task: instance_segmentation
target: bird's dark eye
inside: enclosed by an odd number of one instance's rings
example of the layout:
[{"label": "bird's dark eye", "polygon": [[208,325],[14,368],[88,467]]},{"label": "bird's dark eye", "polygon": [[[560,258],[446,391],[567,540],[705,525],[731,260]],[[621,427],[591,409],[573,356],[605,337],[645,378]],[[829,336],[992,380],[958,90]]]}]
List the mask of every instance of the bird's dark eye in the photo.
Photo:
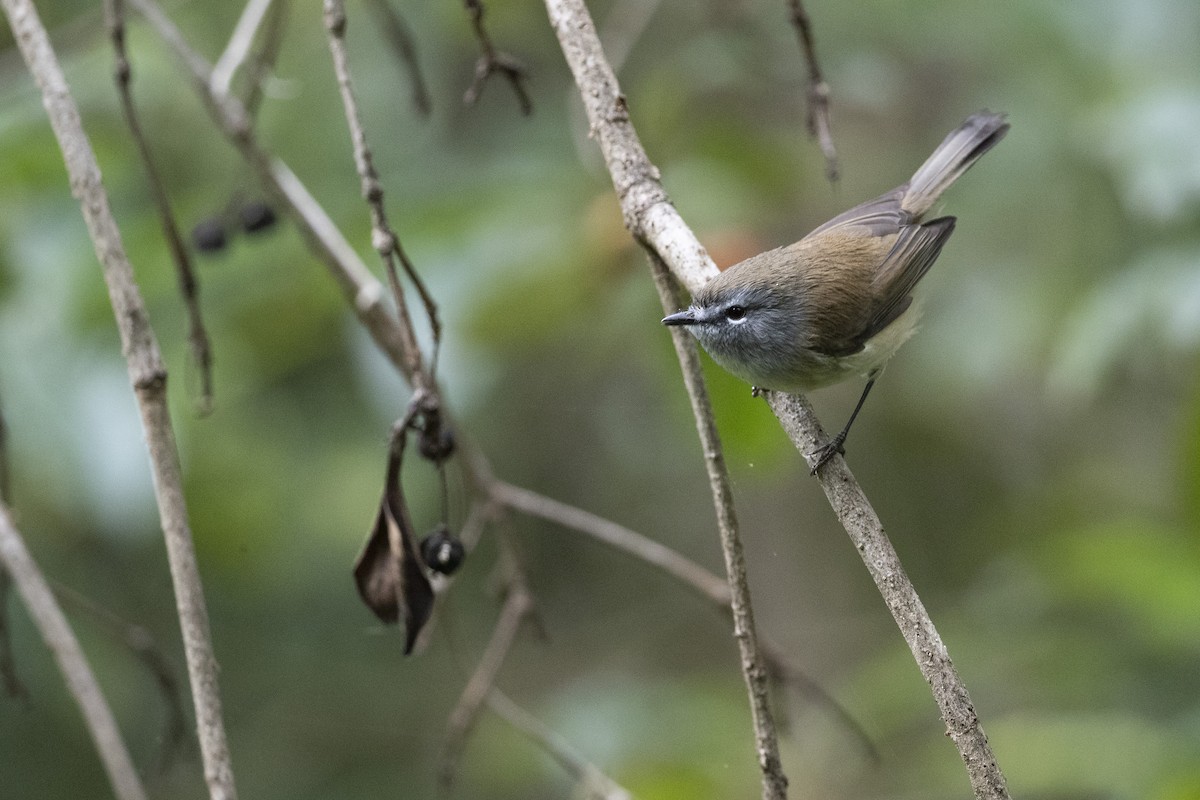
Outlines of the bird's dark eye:
[{"label": "bird's dark eye", "polygon": [[734,305],[727,308],[725,312],[726,318],[731,321],[738,321],[744,318],[746,314],[745,308],[739,305]]}]

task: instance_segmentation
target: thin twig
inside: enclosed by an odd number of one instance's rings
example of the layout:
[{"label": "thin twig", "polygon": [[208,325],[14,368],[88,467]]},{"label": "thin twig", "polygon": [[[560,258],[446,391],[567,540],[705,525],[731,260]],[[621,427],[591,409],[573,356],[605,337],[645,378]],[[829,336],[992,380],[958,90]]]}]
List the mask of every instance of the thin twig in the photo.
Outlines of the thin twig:
[{"label": "thin twig", "polygon": [[432,102],[416,50],[415,40],[404,20],[388,0],[367,0],[367,6],[375,15],[378,26],[396,55],[398,61],[405,66],[410,82],[413,106],[421,116],[428,116],[432,110]]},{"label": "thin twig", "polygon": [[439,784],[447,790],[453,782],[465,742],[479,715],[481,709],[494,686],[499,672],[513,644],[522,622],[533,610],[532,600],[522,581],[516,580],[510,583],[505,600],[489,641],[474,672],[465,687],[447,723],[447,732],[440,759]]},{"label": "thin twig", "polygon": [[796,30],[808,69],[807,112],[807,125],[810,135],[816,139],[826,161],[826,176],[831,183],[839,179],[839,162],[831,131],[830,92],[817,59],[811,22],[802,0],[788,0],[791,20]]},{"label": "thin twig", "polygon": [[175,218],[162,178],[156,165],[134,104],[131,88],[131,66],[126,52],[123,0],[104,0],[105,15],[116,63],[114,74],[123,113],[134,142],[137,153],[144,167],[151,196],[157,210],[165,239],[175,267],[188,318],[188,340],[192,356],[200,373],[201,391],[198,407],[201,414],[208,414],[213,408],[212,354],[210,340],[202,318],[199,302],[199,285],[188,250]]},{"label": "thin twig", "polygon": [[[631,124],[626,104],[604,55],[583,0],[546,0],[550,19],[584,101],[589,122],[606,161],[627,227],[639,241],[648,243],[693,294],[719,271],[674,209]],[[819,474],[819,480],[874,579],[931,688],[947,729],[965,764],[973,790],[979,800],[999,800],[1009,798],[1005,782],[963,684],[946,653],[945,647],[882,531],[878,518],[841,457],[835,457]],[[769,399],[788,436],[801,453],[811,452],[823,435],[810,406],[802,396],[770,394]]]},{"label": "thin twig", "polygon": [[207,612],[184,499],[178,454],[166,399],[167,373],[103,186],[95,155],[84,132],[77,108],[44,29],[30,0],[2,0],[18,43],[39,88],[70,177],[73,194],[78,199],[107,284],[149,450],[158,509],[164,533],[189,672],[206,779],[212,800],[235,800],[236,793],[221,709],[216,662],[213,652]]},{"label": "thin twig", "polygon": [[[80,646],[50,589],[12,520],[7,506],[0,502],[0,565],[11,576],[33,621],[59,667],[71,694],[82,712],[86,725],[96,747],[115,795],[121,800],[146,800],[147,796],[108,704]],[[5,8],[16,27],[17,0],[4,0]]]},{"label": "thin twig", "polygon": [[473,30],[480,47],[481,54],[476,63],[474,79],[464,96],[464,101],[469,105],[475,104],[481,95],[485,82],[494,74],[500,74],[506,78],[517,97],[522,114],[528,116],[533,112],[532,101],[524,85],[529,76],[523,65],[512,56],[495,48],[484,24],[485,9],[482,0],[464,0],[464,4],[471,18]]},{"label": "thin twig", "polygon": [[678,552],[646,536],[607,519],[527,489],[497,480],[484,488],[494,500],[516,511],[547,520],[584,533],[660,569],[678,579],[718,606],[727,609],[731,601],[730,588],[724,580]]},{"label": "thin twig", "polygon": [[488,708],[541,747],[566,771],[576,779],[579,785],[579,797],[589,800],[631,800],[632,796],[627,790],[581,755],[561,736],[514,702],[498,689],[493,686],[486,699]]},{"label": "thin twig", "polygon": [[433,344],[428,375],[418,372],[416,387],[433,389],[442,328],[436,304],[402,247],[399,239],[389,223],[384,206],[384,191],[378,177],[359,113],[345,44],[346,14],[343,0],[324,0],[324,14],[335,71],[353,146],[355,164],[360,180],[362,195],[369,205],[372,228],[372,243],[382,259],[393,293],[401,326],[411,328],[403,290],[397,275],[395,266],[397,259],[420,296],[431,328]]},{"label": "thin twig", "polygon": [[[754,621],[749,584],[728,472],[703,374],[695,339],[684,330],[672,330],[673,342],[691,404],[707,470],[731,595],[734,635],[739,647],[741,668],[749,696],[759,765],[762,775],[764,800],[785,800],[788,782],[779,757],[778,736],[770,704],[769,677],[760,652]],[[678,285],[654,250],[647,248],[655,284],[665,313],[670,314],[682,304]]]},{"label": "thin twig", "polygon": [[272,4],[272,0],[248,0],[225,49],[214,65],[210,78],[210,88],[215,94],[224,95],[229,93],[234,75],[239,67],[246,62],[256,35]]}]

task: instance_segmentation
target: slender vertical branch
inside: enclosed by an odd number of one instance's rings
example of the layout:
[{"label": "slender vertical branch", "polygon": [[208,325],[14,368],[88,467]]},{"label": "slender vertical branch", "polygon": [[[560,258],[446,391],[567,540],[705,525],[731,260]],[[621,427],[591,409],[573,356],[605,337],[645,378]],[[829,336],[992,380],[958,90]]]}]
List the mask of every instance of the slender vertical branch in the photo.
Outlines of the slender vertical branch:
[{"label": "slender vertical branch", "polygon": [[825,80],[816,55],[815,42],[811,22],[802,0],[788,0],[791,21],[796,30],[808,69],[807,114],[807,125],[810,135],[815,138],[826,160],[826,174],[829,181],[836,181],[839,176],[838,158],[831,131],[830,90]]},{"label": "slender vertical branch", "polygon": [[[549,17],[584,101],[591,129],[602,151],[629,231],[654,250],[678,280],[694,294],[718,271],[715,265],[674,209],[632,126],[627,106],[597,38],[593,24],[582,0],[546,0]],[[963,760],[975,795],[980,800],[1006,800],[1010,795],[967,692],[912,585],[908,581],[873,509],[842,458],[836,456],[821,472],[819,480],[897,622],[932,692],[948,731]],[[802,396],[770,394],[769,399],[788,436],[801,453],[809,453],[824,436],[810,406]]]},{"label": "slender vertical branch", "polygon": [[411,328],[403,291],[396,272],[395,262],[399,262],[421,298],[432,330],[433,350],[428,374],[423,370],[417,370],[416,386],[432,389],[441,334],[441,328],[437,306],[402,247],[399,239],[389,223],[384,206],[384,194],[362,124],[355,95],[345,43],[346,17],[343,0],[324,0],[325,19],[335,71],[352,140],[356,168],[360,178],[362,195],[370,207],[373,245],[381,257],[394,295],[401,326]]},{"label": "slender vertical branch", "polygon": [[119,800],[143,800],[147,797],[109,706],[79,644],[46,581],[29,552],[4,503],[0,502],[0,565],[11,577],[34,623],[58,665],[70,692],[81,711],[115,794]]},{"label": "slender vertical branch", "polygon": [[208,618],[183,494],[178,453],[166,401],[166,370],[101,180],[99,166],[83,128],[79,113],[40,19],[29,0],[1,0],[27,65],[37,84],[64,158],[74,196],[78,199],[103,272],[138,405],[149,450],[160,519],[164,533],[190,677],[206,779],[212,800],[232,800],[236,798],[231,761],[225,734]]},{"label": "slender vertical branch", "polygon": [[[762,775],[764,800],[781,800],[787,796],[787,780],[779,757],[778,738],[770,703],[769,676],[760,653],[754,621],[749,584],[729,477],[694,338],[684,330],[672,330],[672,339],[682,371],[702,448],[716,515],[730,592],[735,637],[739,648],[741,668],[749,696],[759,765]],[[671,313],[681,305],[677,283],[653,250],[648,249],[654,280],[665,313]]]},{"label": "slender vertical branch", "polygon": [[104,0],[105,17],[113,46],[116,64],[114,74],[123,113],[140,159],[144,167],[150,191],[177,274],[180,290],[187,310],[188,324],[188,340],[193,358],[200,372],[201,392],[199,407],[201,414],[211,411],[213,399],[212,364],[211,344],[202,317],[199,302],[199,285],[188,251],[174,215],[163,181],[156,165],[134,104],[131,88],[132,70],[126,51],[123,0]]}]

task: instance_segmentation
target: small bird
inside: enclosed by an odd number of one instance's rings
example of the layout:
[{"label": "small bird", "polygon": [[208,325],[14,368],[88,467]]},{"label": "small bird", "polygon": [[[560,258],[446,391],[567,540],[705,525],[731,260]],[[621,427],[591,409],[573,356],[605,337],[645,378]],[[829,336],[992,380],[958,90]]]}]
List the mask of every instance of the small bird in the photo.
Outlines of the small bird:
[{"label": "small bird", "polygon": [[982,111],[971,116],[949,134],[907,183],[831,219],[795,243],[753,256],[719,273],[696,294],[689,308],[662,319],[664,325],[688,327],[717,364],[756,387],[786,392],[808,391],[861,374],[868,381],[846,426],[827,443],[808,455],[814,457],[813,474],[836,453],[843,453],[848,432],[886,362],[914,332],[920,311],[913,304],[913,289],[934,262],[956,225],[952,215],[922,221],[944,191],[1009,131],[1004,115]]}]

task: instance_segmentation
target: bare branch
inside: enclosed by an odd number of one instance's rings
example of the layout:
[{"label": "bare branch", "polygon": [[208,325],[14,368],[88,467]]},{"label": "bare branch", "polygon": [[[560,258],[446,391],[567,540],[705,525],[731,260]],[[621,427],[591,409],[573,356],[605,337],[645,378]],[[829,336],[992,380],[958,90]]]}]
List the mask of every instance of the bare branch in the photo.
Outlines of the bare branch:
[{"label": "bare branch", "polygon": [[[788,784],[779,756],[778,737],[770,704],[768,674],[760,654],[743,551],[728,472],[702,370],[695,338],[683,330],[673,328],[671,335],[691,404],[708,474],[731,596],[734,635],[739,648],[741,668],[749,696],[759,765],[762,775],[764,800],[785,800]],[[672,313],[681,303],[678,285],[654,250],[647,248],[655,283],[665,314]]]},{"label": "bare branch", "polygon": [[577,752],[566,740],[515,703],[494,686],[486,698],[488,708],[527,736],[537,744],[579,782],[580,796],[589,800],[632,800],[630,793]]},{"label": "bare branch", "polygon": [[272,0],[248,0],[225,49],[213,68],[210,78],[210,88],[214,94],[225,95],[229,93],[234,75],[239,67],[246,62],[256,35],[272,4]]},{"label": "bare branch", "polygon": [[167,373],[104,189],[95,155],[85,134],[77,108],[44,29],[30,0],[1,0],[18,43],[39,88],[70,177],[73,195],[78,199],[107,284],[130,377],[137,398],[150,455],[156,497],[167,549],[191,682],[206,778],[212,800],[233,800],[237,797],[222,717],[216,667],[202,587],[186,511],[178,455],[166,400]]},{"label": "bare branch", "polygon": [[105,16],[116,59],[115,77],[124,117],[133,139],[139,157],[144,167],[149,188],[177,274],[181,293],[187,310],[188,322],[188,340],[193,358],[200,372],[201,390],[199,409],[201,414],[210,413],[213,401],[212,360],[211,344],[201,315],[199,303],[199,286],[188,251],[172,210],[164,183],[154,161],[150,148],[135,107],[131,90],[131,66],[126,53],[123,0],[104,0]]},{"label": "bare branch", "polygon": [[[121,800],[143,800],[147,797],[109,706],[68,623],[12,520],[7,506],[0,502],[0,563],[12,578],[21,597],[44,641],[54,657],[71,693],[80,709],[116,796]],[[14,6],[15,0],[3,0],[12,22],[17,10]]]},{"label": "bare branch", "polygon": [[413,105],[421,116],[428,116],[432,109],[432,103],[416,51],[415,41],[405,21],[387,0],[367,0],[367,6],[375,15],[377,23],[399,60],[406,68],[410,81]]},{"label": "bare branch", "polygon": [[523,115],[529,116],[533,110],[532,101],[525,87],[525,82],[529,77],[523,65],[512,56],[495,48],[483,23],[485,11],[482,0],[464,0],[465,7],[470,15],[473,29],[482,53],[476,63],[474,80],[464,95],[464,101],[471,106],[478,101],[487,80],[494,74],[499,74],[506,78],[517,97]]},{"label": "bare branch", "polygon": [[383,262],[393,293],[402,327],[411,328],[403,291],[394,266],[398,260],[421,298],[432,330],[433,352],[430,361],[430,374],[418,373],[417,386],[432,389],[441,335],[441,328],[437,306],[402,247],[399,238],[390,225],[384,207],[384,191],[378,177],[357,106],[345,43],[346,16],[343,0],[325,0],[325,19],[335,71],[352,140],[356,168],[360,178],[362,195],[369,205],[372,225],[372,241]]},{"label": "bare branch", "polygon": [[481,709],[493,689],[499,672],[512,646],[521,623],[533,609],[532,600],[521,580],[510,582],[505,600],[491,637],[448,722],[446,738],[442,750],[439,780],[444,789],[452,784],[466,739],[478,718]]},{"label": "bare branch", "polygon": [[808,69],[808,98],[807,125],[810,135],[816,139],[826,161],[826,176],[831,183],[839,179],[839,166],[837,152],[832,138],[830,112],[830,91],[821,71],[816,55],[814,38],[810,19],[803,5],[803,0],[788,0],[792,24],[796,29]]},{"label": "bare branch", "polygon": [[637,532],[604,518],[526,489],[497,480],[485,489],[494,500],[512,509],[580,531],[664,571],[678,579],[718,606],[728,608],[730,601],[730,590],[726,582],[676,551]]},{"label": "bare branch", "polygon": [[[583,98],[589,122],[606,162],[630,232],[651,247],[693,294],[718,270],[672,206],[631,124],[625,100],[606,60],[583,0],[546,0],[550,20]],[[1009,798],[1004,781],[962,681],[957,674],[934,627],[882,531],[878,518],[841,457],[834,457],[818,476],[821,484],[884,597],[933,692],[944,722],[965,764],[976,798],[999,800]],[[810,452],[823,435],[812,411],[803,396],[770,394],[769,399],[788,436],[802,453]]]}]

